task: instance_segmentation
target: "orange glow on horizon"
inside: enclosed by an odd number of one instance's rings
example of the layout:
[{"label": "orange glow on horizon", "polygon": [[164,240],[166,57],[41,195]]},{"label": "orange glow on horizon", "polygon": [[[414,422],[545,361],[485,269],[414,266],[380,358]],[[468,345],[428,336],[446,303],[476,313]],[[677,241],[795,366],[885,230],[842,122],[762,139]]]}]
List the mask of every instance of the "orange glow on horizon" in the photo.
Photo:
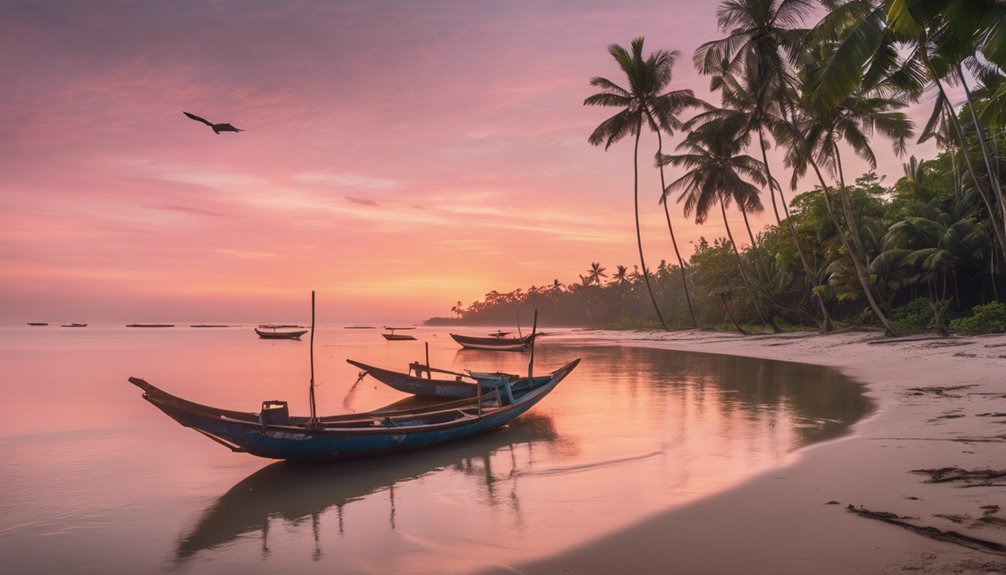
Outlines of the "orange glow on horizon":
[{"label": "orange glow on horizon", "polygon": [[[647,49],[680,49],[673,85],[705,96],[708,82],[691,68],[688,55],[702,42],[717,37],[714,6],[680,1],[638,3],[630,14],[613,15],[609,6],[546,7],[509,4],[487,12],[403,4],[395,11],[376,6],[336,7],[322,3],[257,11],[249,6],[236,21],[201,5],[172,13],[169,25],[160,25],[159,5],[124,12],[62,4],[59,18],[17,9],[0,21],[0,34],[9,42],[0,62],[15,80],[0,115],[0,321],[24,321],[60,309],[62,314],[95,319],[133,317],[141,301],[169,317],[244,317],[256,307],[285,309],[312,289],[340,301],[337,320],[387,314],[414,321],[446,314],[458,300],[467,305],[492,290],[505,292],[558,281],[571,283],[595,261],[608,268],[639,265],[633,217],[631,140],[604,149],[589,146],[586,136],[612,112],[583,107],[591,76],[620,77],[606,45],[645,35]],[[660,178],[651,165],[657,139],[648,133],[641,139],[639,197],[647,265],[676,261],[658,199]],[[711,240],[724,234],[718,217],[696,227],[672,203],[672,217],[680,246],[686,258],[701,235]],[[240,127],[244,132],[217,134],[182,115],[182,109]],[[901,161],[881,148],[882,173],[898,176]],[[732,215],[736,239],[746,244],[739,215]],[[759,228],[771,221],[768,207],[752,223]],[[670,150],[681,135],[663,141]],[[389,30],[388,18],[404,25]]]}]

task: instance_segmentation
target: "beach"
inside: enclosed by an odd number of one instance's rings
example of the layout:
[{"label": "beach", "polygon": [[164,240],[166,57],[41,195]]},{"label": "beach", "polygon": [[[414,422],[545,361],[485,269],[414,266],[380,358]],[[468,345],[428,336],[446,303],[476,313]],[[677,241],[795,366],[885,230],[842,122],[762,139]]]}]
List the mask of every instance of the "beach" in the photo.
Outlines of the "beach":
[{"label": "beach", "polygon": [[659,513],[642,522],[545,559],[490,569],[494,573],[554,574],[575,575],[619,573],[736,574],[960,573],[967,574],[1006,574],[1006,335],[940,338],[924,336],[892,339],[875,332],[746,336],[709,332],[627,332],[579,331],[570,338],[656,348],[726,354],[830,366],[863,383],[876,409],[842,438],[804,448],[790,465],[764,473],[737,488]]}]

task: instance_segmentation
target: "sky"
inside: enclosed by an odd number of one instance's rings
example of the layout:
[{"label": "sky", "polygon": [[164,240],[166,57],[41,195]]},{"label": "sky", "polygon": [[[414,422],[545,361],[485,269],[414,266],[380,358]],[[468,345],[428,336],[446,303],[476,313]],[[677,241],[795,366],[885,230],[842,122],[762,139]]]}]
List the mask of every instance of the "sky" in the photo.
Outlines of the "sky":
[{"label": "sky", "polygon": [[[6,84],[0,96],[0,321],[303,321],[310,313],[310,291],[317,291],[319,321],[337,323],[411,322],[450,313],[456,302],[468,305],[488,292],[576,280],[592,264],[638,266],[632,199],[632,142],[626,139],[606,150],[587,143],[590,132],[614,111],[583,106],[593,75],[622,80],[607,46],[645,36],[645,50],[679,50],[670,89],[691,89],[708,98],[707,83],[691,66],[692,53],[702,42],[719,38],[713,1],[560,1],[270,1],[260,0],[154,1],[0,0],[0,68]],[[640,221],[649,268],[674,257],[659,199],[659,178],[649,166],[657,139],[648,133],[641,140]],[[691,224],[674,205],[675,233],[686,254],[698,239],[724,236],[721,221]],[[877,141],[878,171],[892,184],[903,170],[886,142]],[[245,131],[217,134],[184,116],[183,110]],[[925,120],[927,103],[910,109],[918,124]],[[934,149],[915,145],[913,154],[931,158]]]}]

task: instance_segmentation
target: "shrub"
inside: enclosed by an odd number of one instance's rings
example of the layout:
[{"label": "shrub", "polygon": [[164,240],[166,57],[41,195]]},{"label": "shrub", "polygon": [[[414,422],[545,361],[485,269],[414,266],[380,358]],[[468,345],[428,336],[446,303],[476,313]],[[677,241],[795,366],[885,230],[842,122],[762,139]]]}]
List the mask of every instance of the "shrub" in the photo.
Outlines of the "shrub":
[{"label": "shrub", "polygon": [[892,310],[891,318],[895,326],[898,331],[907,333],[924,331],[933,327],[935,318],[933,304],[926,298],[918,298],[903,306]]},{"label": "shrub", "polygon": [[975,306],[970,317],[959,318],[951,321],[950,325],[951,331],[967,334],[990,333],[1006,333],[1006,303],[992,302],[987,304]]},{"label": "shrub", "polygon": [[854,316],[849,319],[849,324],[854,327],[877,327],[881,325],[879,320],[870,307],[865,307],[860,313]]}]

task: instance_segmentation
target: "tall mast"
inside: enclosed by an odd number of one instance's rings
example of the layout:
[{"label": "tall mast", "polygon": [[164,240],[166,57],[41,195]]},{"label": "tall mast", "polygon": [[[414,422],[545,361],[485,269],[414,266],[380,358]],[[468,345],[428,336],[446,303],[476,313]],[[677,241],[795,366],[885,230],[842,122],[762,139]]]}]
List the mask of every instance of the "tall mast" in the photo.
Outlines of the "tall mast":
[{"label": "tall mast", "polygon": [[311,324],[310,347],[310,391],[309,395],[310,403],[310,420],[311,424],[317,423],[316,410],[314,376],[314,355],[313,351],[315,328],[315,293],[312,289],[311,296]]},{"label": "tall mast", "polygon": [[534,357],[534,350],[536,335],[537,314],[537,310],[535,310],[534,315],[532,332],[530,336],[530,356],[528,370],[528,381],[529,387],[533,382],[532,377]]}]

